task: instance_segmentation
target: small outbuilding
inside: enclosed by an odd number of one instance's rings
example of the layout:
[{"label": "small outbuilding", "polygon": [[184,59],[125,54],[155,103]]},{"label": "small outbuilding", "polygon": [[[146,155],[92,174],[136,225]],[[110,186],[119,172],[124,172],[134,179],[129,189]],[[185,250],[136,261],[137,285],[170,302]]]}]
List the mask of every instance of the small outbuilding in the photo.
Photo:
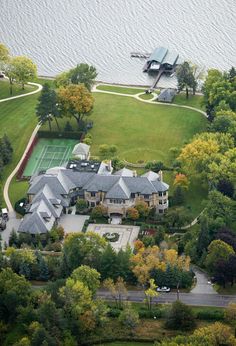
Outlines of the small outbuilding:
[{"label": "small outbuilding", "polygon": [[170,103],[172,102],[174,97],[175,97],[176,91],[173,89],[163,89],[159,95],[158,94],[157,101],[162,102]]},{"label": "small outbuilding", "polygon": [[83,160],[89,160],[90,154],[90,146],[84,143],[80,143],[76,144],[72,152],[72,155],[77,158]]}]

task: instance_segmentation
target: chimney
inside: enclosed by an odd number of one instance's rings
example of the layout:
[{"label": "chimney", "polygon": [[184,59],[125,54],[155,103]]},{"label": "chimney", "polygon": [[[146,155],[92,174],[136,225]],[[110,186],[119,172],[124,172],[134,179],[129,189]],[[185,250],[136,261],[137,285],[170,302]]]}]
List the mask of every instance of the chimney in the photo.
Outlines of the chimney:
[{"label": "chimney", "polygon": [[159,175],[159,180],[162,181],[163,181],[163,173],[161,169],[158,173]]},{"label": "chimney", "polygon": [[110,159],[107,163],[107,168],[109,172],[112,172],[112,162]]}]

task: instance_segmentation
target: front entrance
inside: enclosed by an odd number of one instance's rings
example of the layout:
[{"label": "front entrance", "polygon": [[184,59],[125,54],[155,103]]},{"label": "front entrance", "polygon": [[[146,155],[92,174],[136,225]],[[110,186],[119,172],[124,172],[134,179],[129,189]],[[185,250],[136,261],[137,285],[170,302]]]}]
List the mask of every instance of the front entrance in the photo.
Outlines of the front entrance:
[{"label": "front entrance", "polygon": [[117,225],[122,224],[122,214],[112,213],[111,215],[110,213],[111,224]]}]

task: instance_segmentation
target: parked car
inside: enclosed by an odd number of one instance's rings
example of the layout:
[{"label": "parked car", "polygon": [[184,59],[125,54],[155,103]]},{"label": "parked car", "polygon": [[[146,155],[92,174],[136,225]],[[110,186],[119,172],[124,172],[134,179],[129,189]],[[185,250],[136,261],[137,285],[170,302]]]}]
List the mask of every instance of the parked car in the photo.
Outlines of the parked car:
[{"label": "parked car", "polygon": [[170,288],[165,286],[161,286],[163,287],[158,287],[157,290],[157,292],[170,292]]},{"label": "parked car", "polygon": [[6,222],[1,216],[0,218],[0,231],[2,231],[6,229]]},{"label": "parked car", "polygon": [[2,216],[3,220],[8,221],[9,219],[8,212],[7,208],[3,208],[2,211]]}]

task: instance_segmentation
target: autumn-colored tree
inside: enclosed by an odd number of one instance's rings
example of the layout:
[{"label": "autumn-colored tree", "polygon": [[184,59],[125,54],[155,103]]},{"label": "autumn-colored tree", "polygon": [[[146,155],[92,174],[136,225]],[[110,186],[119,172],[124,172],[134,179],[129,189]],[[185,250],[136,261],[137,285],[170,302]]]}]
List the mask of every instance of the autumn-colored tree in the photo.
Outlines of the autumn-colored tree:
[{"label": "autumn-colored tree", "polygon": [[136,208],[138,212],[140,217],[145,217],[143,218],[147,217],[150,211],[150,210],[147,203],[145,201],[141,201],[141,200],[137,202],[135,206],[135,210]]},{"label": "autumn-colored tree", "polygon": [[154,281],[154,279],[150,279],[149,282],[149,287],[144,291],[145,295],[145,299],[149,310],[153,309],[152,308],[152,306],[153,298],[154,298],[158,297],[157,286]]},{"label": "autumn-colored tree", "polygon": [[16,56],[11,59],[10,64],[12,65],[13,69],[13,73],[15,80],[21,84],[22,85],[22,89],[24,89],[25,84],[29,81],[37,77],[37,67],[30,58],[23,56]]},{"label": "autumn-colored tree", "polygon": [[71,84],[63,88],[60,88],[58,92],[58,98],[60,107],[63,115],[75,118],[77,122],[78,126],[79,126],[84,117],[89,115],[93,109],[94,99],[91,94],[85,86],[81,84],[79,85],[75,85]]},{"label": "autumn-colored tree", "polygon": [[107,208],[101,204],[96,206],[92,209],[91,217],[94,219],[99,218],[103,216],[107,215]]},{"label": "autumn-colored tree", "polygon": [[189,187],[189,183],[188,179],[186,175],[181,173],[177,173],[179,174],[176,174],[174,182],[174,186],[179,186],[185,189],[188,189]]},{"label": "autumn-colored tree", "polygon": [[129,207],[131,208],[128,208],[127,213],[127,217],[132,220],[137,220],[139,217],[139,213],[137,209],[133,207]]},{"label": "autumn-colored tree", "polygon": [[126,285],[123,279],[124,278],[118,277],[117,281],[115,282],[111,279],[109,278],[105,280],[104,280],[103,284],[104,288],[108,289],[116,303],[119,308],[122,306],[122,301],[127,295],[127,290]]},{"label": "autumn-colored tree", "polygon": [[230,302],[225,310],[225,319],[229,322],[236,324],[236,303],[232,302]]}]

